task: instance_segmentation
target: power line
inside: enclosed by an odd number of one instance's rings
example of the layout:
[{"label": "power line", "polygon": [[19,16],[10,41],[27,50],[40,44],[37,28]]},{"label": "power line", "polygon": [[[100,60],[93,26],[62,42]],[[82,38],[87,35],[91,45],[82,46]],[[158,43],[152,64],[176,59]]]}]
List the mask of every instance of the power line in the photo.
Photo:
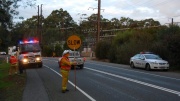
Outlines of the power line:
[{"label": "power line", "polygon": [[175,15],[177,16],[171,16],[174,17],[180,17],[180,15]]}]

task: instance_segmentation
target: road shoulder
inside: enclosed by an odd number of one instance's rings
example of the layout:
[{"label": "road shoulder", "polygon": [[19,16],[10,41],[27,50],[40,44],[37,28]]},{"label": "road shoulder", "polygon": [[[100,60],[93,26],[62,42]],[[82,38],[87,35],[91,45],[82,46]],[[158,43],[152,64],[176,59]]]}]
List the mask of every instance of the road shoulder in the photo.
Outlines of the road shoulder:
[{"label": "road shoulder", "polygon": [[[43,85],[42,81],[39,76],[36,70],[37,69],[28,69],[26,70],[27,76],[26,86],[25,89],[23,93],[23,97],[22,101],[49,101],[48,95],[46,91],[44,86]],[[38,81],[40,82],[37,82]]]}]

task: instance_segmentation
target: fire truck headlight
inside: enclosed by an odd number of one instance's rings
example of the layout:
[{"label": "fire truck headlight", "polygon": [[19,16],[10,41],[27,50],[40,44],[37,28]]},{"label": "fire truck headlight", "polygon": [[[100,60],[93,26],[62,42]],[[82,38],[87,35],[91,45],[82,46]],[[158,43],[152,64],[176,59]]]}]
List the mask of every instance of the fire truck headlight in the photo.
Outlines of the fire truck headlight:
[{"label": "fire truck headlight", "polygon": [[41,60],[40,57],[36,57],[36,61],[40,61]]},{"label": "fire truck headlight", "polygon": [[27,63],[28,61],[28,59],[23,59],[23,63]]}]

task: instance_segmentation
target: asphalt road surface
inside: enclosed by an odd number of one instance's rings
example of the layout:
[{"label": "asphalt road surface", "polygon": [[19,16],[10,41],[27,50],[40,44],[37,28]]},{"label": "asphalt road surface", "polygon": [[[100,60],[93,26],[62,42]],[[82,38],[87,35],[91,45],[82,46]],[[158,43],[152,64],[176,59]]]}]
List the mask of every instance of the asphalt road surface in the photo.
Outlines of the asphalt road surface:
[{"label": "asphalt road surface", "polygon": [[26,69],[27,75],[27,82],[26,87],[24,91],[23,97],[23,101],[180,101],[180,73],[167,72],[161,71],[147,71],[140,69],[131,69],[129,66],[109,63],[100,62],[88,60],[85,62],[84,69],[71,70],[69,77],[68,89],[71,91],[65,93],[61,93],[61,83],[62,79],[58,67],[57,58],[43,58],[43,67],[41,68]]}]

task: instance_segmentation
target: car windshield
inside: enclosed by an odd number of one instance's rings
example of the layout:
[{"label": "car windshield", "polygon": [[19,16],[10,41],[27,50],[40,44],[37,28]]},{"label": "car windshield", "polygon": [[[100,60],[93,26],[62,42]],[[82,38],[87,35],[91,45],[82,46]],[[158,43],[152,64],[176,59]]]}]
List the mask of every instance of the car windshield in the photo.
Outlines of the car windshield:
[{"label": "car windshield", "polygon": [[19,46],[21,52],[37,52],[41,51],[41,49],[38,43],[28,43],[26,44],[20,44],[20,48]]},{"label": "car windshield", "polygon": [[80,53],[76,51],[74,53],[73,51],[71,52],[70,53],[69,57],[80,57]]},{"label": "car windshield", "polygon": [[162,60],[158,55],[150,54],[146,54],[144,55],[146,59],[155,59]]}]

